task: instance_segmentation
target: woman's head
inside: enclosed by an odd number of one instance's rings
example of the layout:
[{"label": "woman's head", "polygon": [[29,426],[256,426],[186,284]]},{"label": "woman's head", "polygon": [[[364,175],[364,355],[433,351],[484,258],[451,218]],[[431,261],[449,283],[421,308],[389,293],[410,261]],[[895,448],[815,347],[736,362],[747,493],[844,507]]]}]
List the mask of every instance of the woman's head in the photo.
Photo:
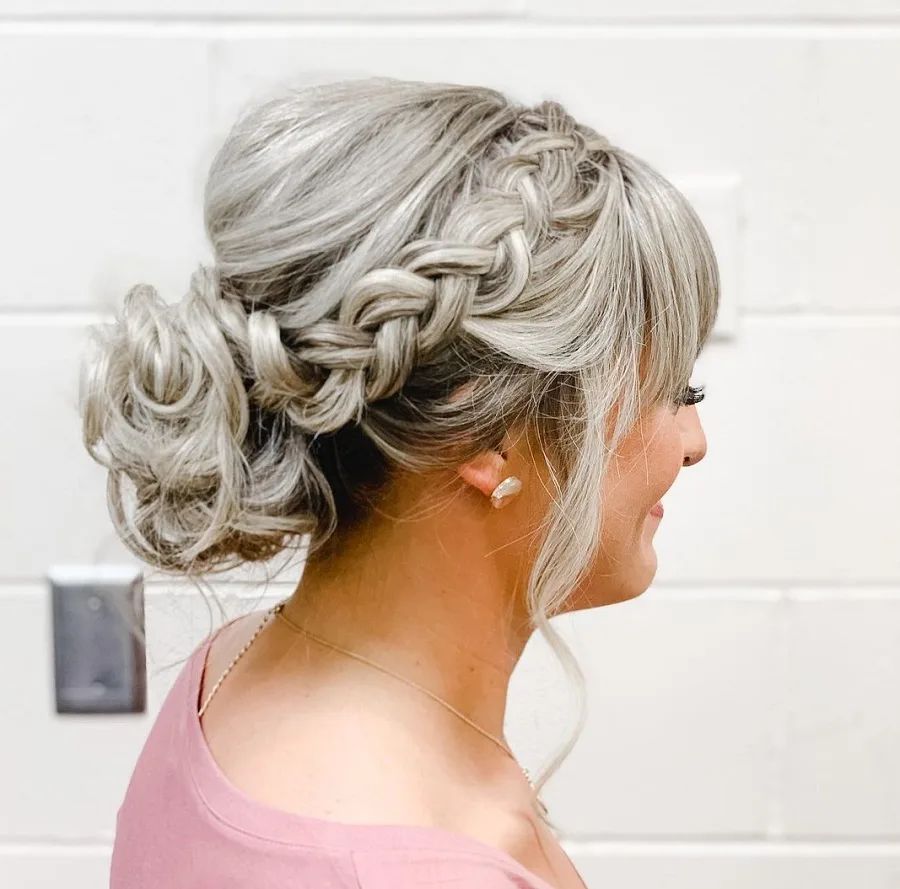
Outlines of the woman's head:
[{"label": "woman's head", "polygon": [[[601,602],[593,581],[634,556],[635,530],[684,462],[671,432],[678,428],[683,449],[702,450],[692,410],[675,413],[717,314],[718,284],[715,260],[703,227],[683,197],[652,168],[576,121],[556,102],[524,108],[491,89],[377,78],[290,91],[248,110],[234,126],[212,163],[205,194],[205,221],[216,262],[195,272],[186,299],[168,306],[143,284],[128,293],[119,323],[97,334],[102,348],[82,378],[85,442],[110,471],[111,514],[124,541],[148,564],[194,574],[268,558],[308,534],[315,553],[359,531],[369,516],[413,478],[455,479],[446,493],[485,496],[478,483],[491,461],[502,477],[511,453],[529,461],[528,507],[529,573],[525,583],[529,613],[553,614],[578,594]],[[640,592],[634,570],[609,601]],[[659,459],[641,486],[635,472],[654,453]]]}]

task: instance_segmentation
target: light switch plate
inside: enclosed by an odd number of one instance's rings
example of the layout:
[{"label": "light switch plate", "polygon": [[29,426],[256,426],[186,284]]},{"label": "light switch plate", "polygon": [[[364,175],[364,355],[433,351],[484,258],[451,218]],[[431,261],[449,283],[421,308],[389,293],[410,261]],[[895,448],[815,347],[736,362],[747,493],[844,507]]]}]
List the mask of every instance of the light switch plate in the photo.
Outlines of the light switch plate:
[{"label": "light switch plate", "polygon": [[720,280],[720,303],[713,338],[730,340],[736,337],[738,331],[741,279],[741,259],[745,226],[741,198],[741,178],[736,175],[712,175],[673,178],[673,182],[685,196],[696,211],[708,233],[716,255]]},{"label": "light switch plate", "polygon": [[146,658],[144,640],[144,611],[143,576],[140,570],[131,566],[105,565],[55,566],[47,575],[51,587],[56,698],[57,713],[140,713],[146,710]]}]

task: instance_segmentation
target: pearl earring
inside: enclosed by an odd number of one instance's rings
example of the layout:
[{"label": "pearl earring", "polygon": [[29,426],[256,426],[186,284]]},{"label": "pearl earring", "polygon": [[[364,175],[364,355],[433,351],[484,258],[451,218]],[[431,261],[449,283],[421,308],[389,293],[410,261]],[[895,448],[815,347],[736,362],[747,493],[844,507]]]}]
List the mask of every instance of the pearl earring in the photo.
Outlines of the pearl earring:
[{"label": "pearl earring", "polygon": [[501,481],[491,494],[491,501],[493,506],[498,509],[507,505],[522,489],[522,483],[516,476],[510,476]]}]

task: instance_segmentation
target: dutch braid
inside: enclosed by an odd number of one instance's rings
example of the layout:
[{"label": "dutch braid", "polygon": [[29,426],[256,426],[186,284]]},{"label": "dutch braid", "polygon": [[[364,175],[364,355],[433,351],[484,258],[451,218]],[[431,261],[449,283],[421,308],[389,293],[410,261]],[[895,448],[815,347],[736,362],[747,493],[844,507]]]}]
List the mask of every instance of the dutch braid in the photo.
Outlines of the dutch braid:
[{"label": "dutch braid", "polygon": [[[595,190],[578,205],[560,202],[576,168],[594,152],[611,152],[609,141],[578,126],[558,103],[547,102],[518,118],[529,131],[488,166],[484,188],[475,201],[460,205],[449,218],[442,238],[423,238],[404,245],[387,267],[370,270],[346,293],[336,318],[325,318],[308,326],[294,327],[288,321],[280,322],[274,310],[255,310],[242,318],[232,311],[223,319],[254,381],[249,398],[267,409],[285,412],[296,427],[310,434],[330,433],[362,419],[367,405],[400,392],[415,367],[450,347],[469,317],[499,317],[520,297],[530,278],[533,253],[548,230],[581,224],[597,211],[602,195]],[[568,154],[568,162],[549,157],[560,152]],[[555,120],[556,132],[544,129]]]}]

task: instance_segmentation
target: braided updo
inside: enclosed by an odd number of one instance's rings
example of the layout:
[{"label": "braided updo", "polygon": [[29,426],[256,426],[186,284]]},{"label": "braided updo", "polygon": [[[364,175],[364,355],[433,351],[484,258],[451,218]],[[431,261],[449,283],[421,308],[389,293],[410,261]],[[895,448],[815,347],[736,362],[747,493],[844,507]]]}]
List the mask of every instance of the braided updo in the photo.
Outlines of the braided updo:
[{"label": "braided updo", "polygon": [[[635,421],[641,401],[655,403],[683,388],[716,316],[718,291],[715,261],[703,228],[682,196],[653,169],[576,121],[555,101],[528,109],[487,88],[374,78],[285,91],[241,114],[214,158],[205,189],[205,222],[216,261],[195,271],[184,300],[166,305],[151,286],[140,284],[127,293],[116,324],[95,328],[97,350],[83,366],[82,395],[85,444],[109,472],[109,504],[117,531],[137,557],[160,568],[198,574],[268,559],[307,534],[316,548],[364,515],[392,471],[451,467],[498,443],[513,423],[525,422],[539,431],[554,462],[559,496],[533,580],[534,607],[557,604],[592,557],[601,519],[596,494],[608,444],[602,428],[615,401],[621,404],[617,435]],[[650,360],[641,378],[637,367],[643,354]]]},{"label": "braided updo", "polygon": [[193,579],[246,562],[264,562],[295,545],[336,546],[377,503],[392,473],[454,467],[499,444],[517,424],[535,433],[548,462],[554,496],[527,589],[527,611],[577,688],[581,702],[578,727],[534,783],[538,792],[572,750],[586,721],[583,673],[551,621],[593,561],[600,540],[602,479],[617,444],[647,408],[679,399],[714,324],[719,302],[716,263],[706,232],[684,197],[651,167],[577,122],[555,101],[527,109],[488,88],[374,78],[282,92],[240,115],[212,162],[205,190],[205,224],[216,257],[211,267],[198,267],[181,302],[167,305],[144,283],[128,291],[116,323],[94,328],[96,351],[84,362],[81,383],[84,441],[93,457],[108,468],[108,501],[117,532],[139,559]]}]

